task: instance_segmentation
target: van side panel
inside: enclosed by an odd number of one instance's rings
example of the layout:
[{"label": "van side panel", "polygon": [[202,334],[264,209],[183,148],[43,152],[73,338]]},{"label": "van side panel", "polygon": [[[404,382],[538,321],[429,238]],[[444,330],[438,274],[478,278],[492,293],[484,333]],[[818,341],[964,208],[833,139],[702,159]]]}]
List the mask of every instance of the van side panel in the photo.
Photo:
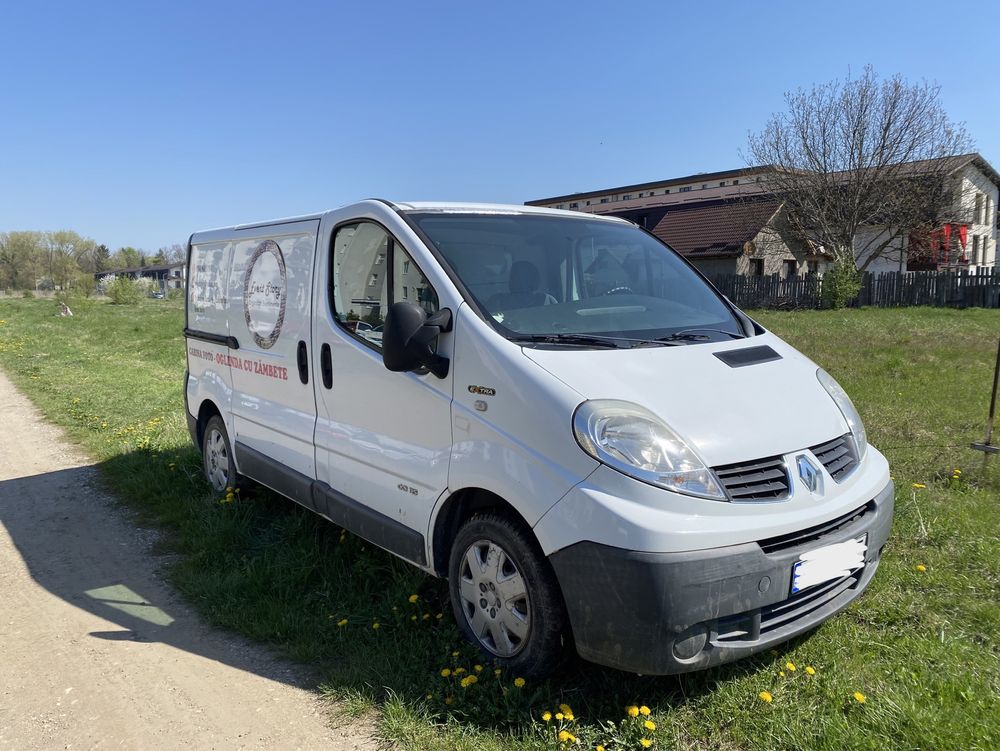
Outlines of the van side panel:
[{"label": "van side panel", "polygon": [[235,231],[228,282],[227,301],[230,334],[239,345],[228,352],[233,389],[232,401],[233,429],[231,437],[239,466],[241,445],[247,447],[310,479],[315,478],[315,454],[313,444],[316,410],[310,352],[305,351],[304,370],[299,369],[299,349],[310,345],[311,331],[312,276],[318,226],[318,219]]},{"label": "van side panel", "polygon": [[231,374],[227,356],[229,351],[225,342],[229,336],[229,319],[226,309],[226,283],[232,250],[232,243],[227,241],[199,242],[195,240],[192,245],[186,297],[187,314],[186,349],[189,375],[186,390],[188,408],[191,415],[196,418],[202,403],[208,400],[215,404],[231,429],[231,422],[228,417],[232,389]]}]

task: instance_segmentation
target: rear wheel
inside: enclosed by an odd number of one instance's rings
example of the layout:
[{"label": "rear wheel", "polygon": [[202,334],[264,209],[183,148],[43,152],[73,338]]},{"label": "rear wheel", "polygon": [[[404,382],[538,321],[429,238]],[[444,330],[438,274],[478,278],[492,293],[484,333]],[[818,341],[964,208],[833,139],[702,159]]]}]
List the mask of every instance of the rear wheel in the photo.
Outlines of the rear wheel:
[{"label": "rear wheel", "polygon": [[452,547],[449,564],[449,586],[454,613],[462,633],[486,654],[518,677],[540,678],[549,674],[563,658],[566,617],[561,595],[553,571],[530,532],[523,525],[504,516],[491,513],[471,518],[459,531]]},{"label": "rear wheel", "polygon": [[222,492],[229,488],[235,488],[239,486],[239,481],[230,443],[224,422],[220,416],[214,415],[207,422],[204,430],[202,442],[204,471],[207,480],[216,492]]}]

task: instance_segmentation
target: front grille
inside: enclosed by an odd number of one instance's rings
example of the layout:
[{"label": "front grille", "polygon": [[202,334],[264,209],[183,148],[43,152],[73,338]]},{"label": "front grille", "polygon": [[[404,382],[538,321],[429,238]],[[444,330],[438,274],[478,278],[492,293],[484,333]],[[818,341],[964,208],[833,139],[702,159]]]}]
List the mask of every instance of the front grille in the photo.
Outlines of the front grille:
[{"label": "front grille", "polygon": [[721,619],[717,623],[717,633],[716,642],[756,641],[767,636],[769,633],[803,618],[832,601],[859,582],[863,569],[860,569],[840,579],[820,584],[793,595],[786,600],[751,611]]},{"label": "front grille", "polygon": [[789,494],[789,481],[783,458],[778,456],[741,463],[719,466],[712,469],[728,493],[733,501],[769,501],[785,499]]},{"label": "front grille", "polygon": [[757,542],[765,554],[770,554],[811,542],[817,541],[850,525],[862,518],[867,514],[876,512],[876,505],[873,499],[863,506],[829,521],[805,529],[766,539]]},{"label": "front grille", "polygon": [[846,434],[833,440],[810,448],[810,450],[824,466],[835,481],[839,481],[847,476],[855,469],[858,463],[851,434]]}]

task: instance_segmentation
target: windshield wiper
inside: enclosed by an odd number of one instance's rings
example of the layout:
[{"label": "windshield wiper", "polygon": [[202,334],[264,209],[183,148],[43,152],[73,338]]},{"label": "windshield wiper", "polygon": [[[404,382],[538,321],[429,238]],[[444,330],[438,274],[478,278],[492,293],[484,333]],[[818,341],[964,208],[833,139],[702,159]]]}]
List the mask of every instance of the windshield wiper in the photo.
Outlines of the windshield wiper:
[{"label": "windshield wiper", "polygon": [[746,338],[745,335],[738,334],[725,330],[713,328],[690,328],[653,340],[658,342],[681,341],[694,341],[707,340],[710,338],[703,334],[698,334],[693,332],[711,332],[723,334],[735,339],[739,339]]},{"label": "windshield wiper", "polygon": [[617,338],[582,334],[560,333],[547,334],[521,335],[510,337],[510,341],[519,342],[589,346],[595,346],[611,348],[621,348],[620,341],[628,341]]}]

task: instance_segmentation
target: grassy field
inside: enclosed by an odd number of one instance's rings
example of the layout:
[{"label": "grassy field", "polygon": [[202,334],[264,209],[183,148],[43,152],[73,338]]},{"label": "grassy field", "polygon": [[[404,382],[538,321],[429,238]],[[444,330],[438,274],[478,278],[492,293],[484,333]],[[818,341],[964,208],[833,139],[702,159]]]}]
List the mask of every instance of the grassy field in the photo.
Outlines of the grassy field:
[{"label": "grassy field", "polygon": [[[853,396],[873,442],[889,457],[897,487],[897,519],[882,567],[866,597],[816,632],[753,660],[688,676],[660,678],[635,677],[575,662],[543,685],[516,686],[512,675],[496,675],[460,638],[447,606],[445,586],[299,508],[262,492],[230,502],[212,496],[201,478],[199,457],[188,442],[181,394],[183,369],[182,308],[174,301],[148,301],[136,308],[87,303],[71,318],[58,318],[52,300],[0,300],[0,367],[56,422],[93,455],[110,487],[146,522],[166,530],[174,584],[214,623],[275,645],[293,658],[320,666],[324,690],[348,713],[376,710],[380,734],[404,749],[558,749],[558,726],[579,739],[581,748],[638,748],[645,737],[658,749],[997,749],[1000,745],[1000,616],[999,461],[984,475],[981,456],[965,447],[982,437],[1000,321],[1000,311],[918,309],[758,314],[761,321],[829,370]],[[627,717],[628,705],[649,706],[650,716]],[[571,719],[541,719],[569,704]]]}]

